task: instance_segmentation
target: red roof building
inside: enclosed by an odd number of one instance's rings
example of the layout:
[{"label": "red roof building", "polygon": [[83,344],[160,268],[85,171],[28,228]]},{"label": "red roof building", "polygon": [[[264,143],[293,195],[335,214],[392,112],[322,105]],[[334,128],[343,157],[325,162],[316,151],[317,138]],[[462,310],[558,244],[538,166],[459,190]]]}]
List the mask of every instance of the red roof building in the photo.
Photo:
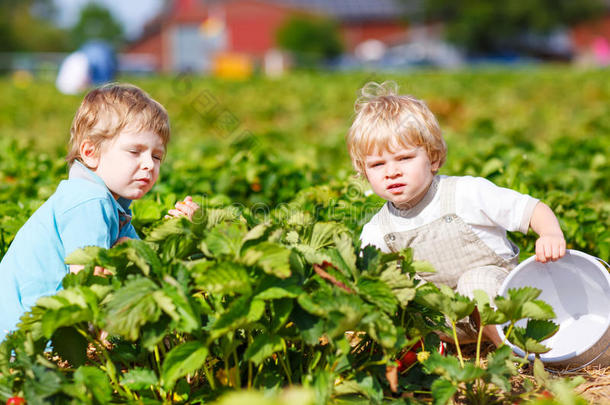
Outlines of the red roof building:
[{"label": "red roof building", "polygon": [[299,14],[322,15],[336,20],[339,24],[346,48],[351,51],[360,43],[371,38],[389,43],[405,36],[407,27],[402,18],[404,14],[404,2],[398,0],[194,0],[176,0],[170,3],[159,16],[147,24],[141,37],[126,48],[125,53],[129,56],[145,56],[149,58],[153,69],[160,71],[209,71],[216,54],[233,53],[245,55],[255,60],[261,60],[267,51],[276,48],[275,35],[278,28],[292,15]]}]

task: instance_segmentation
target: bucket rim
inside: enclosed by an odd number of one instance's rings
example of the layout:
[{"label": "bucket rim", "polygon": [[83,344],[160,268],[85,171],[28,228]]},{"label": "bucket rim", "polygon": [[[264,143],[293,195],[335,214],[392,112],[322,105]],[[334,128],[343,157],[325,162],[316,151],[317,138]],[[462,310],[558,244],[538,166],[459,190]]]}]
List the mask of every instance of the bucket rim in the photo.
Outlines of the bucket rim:
[{"label": "bucket rim", "polygon": [[[578,350],[573,353],[553,357],[545,356],[545,353],[540,354],[540,359],[545,363],[560,363],[574,358],[583,354],[596,345],[599,340],[607,333],[610,327],[610,312],[605,320],[605,327],[601,333],[597,336],[593,342]],[[596,257],[580,251],[572,249],[566,249],[566,255],[579,256],[594,264],[595,267],[603,274],[606,281],[606,288],[610,290],[610,273]],[[511,271],[502,284],[497,295],[505,295],[508,289],[508,284],[516,275],[519,269],[528,266],[531,262],[537,260],[535,255],[525,260],[518,265]],[[500,325],[496,325],[496,329],[502,341],[509,345],[514,352],[523,357],[525,353],[522,349],[505,339],[503,328],[504,324]],[[529,354],[528,359],[532,360],[535,358],[534,354]]]}]

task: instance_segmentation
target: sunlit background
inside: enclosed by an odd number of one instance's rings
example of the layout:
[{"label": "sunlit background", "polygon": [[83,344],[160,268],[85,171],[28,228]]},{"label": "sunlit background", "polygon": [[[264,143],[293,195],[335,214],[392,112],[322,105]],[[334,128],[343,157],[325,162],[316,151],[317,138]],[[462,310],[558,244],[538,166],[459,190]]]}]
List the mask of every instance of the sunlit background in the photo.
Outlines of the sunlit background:
[{"label": "sunlit background", "polygon": [[554,62],[591,66],[606,66],[610,61],[610,2],[606,0],[516,1],[471,0],[458,3],[440,0],[149,0],[130,1],[109,0],[4,0],[0,5],[0,69],[5,72],[48,77],[57,72],[66,57],[92,41],[105,41],[117,58],[116,72],[145,74],[180,72],[211,74],[232,78],[245,78],[257,73],[275,76],[299,67],[339,70],[375,69],[385,71],[403,71],[419,67],[453,69],[485,64],[518,65]]}]

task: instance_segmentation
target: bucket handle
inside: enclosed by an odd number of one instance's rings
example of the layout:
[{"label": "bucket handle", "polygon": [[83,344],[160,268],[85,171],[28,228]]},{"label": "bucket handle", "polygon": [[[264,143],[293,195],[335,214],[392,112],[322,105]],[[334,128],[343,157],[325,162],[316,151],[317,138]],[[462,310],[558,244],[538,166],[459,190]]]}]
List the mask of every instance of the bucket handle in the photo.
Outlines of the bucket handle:
[{"label": "bucket handle", "polygon": [[610,271],[610,266],[607,262],[602,259],[598,257],[596,257],[596,259],[603,263]]}]

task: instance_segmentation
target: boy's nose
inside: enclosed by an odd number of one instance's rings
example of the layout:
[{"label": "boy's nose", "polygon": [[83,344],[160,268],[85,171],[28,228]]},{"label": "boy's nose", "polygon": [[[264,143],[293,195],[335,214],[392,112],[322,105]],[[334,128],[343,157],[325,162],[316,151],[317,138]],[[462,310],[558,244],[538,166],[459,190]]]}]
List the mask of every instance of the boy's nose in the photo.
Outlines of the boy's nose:
[{"label": "boy's nose", "polygon": [[154,167],[154,161],[152,156],[149,156],[145,154],[142,154],[145,156],[143,156],[141,164],[144,169],[147,170],[152,170]]},{"label": "boy's nose", "polygon": [[393,178],[401,175],[401,172],[398,166],[393,164],[388,164],[386,167],[386,172],[385,174],[386,178]]}]

